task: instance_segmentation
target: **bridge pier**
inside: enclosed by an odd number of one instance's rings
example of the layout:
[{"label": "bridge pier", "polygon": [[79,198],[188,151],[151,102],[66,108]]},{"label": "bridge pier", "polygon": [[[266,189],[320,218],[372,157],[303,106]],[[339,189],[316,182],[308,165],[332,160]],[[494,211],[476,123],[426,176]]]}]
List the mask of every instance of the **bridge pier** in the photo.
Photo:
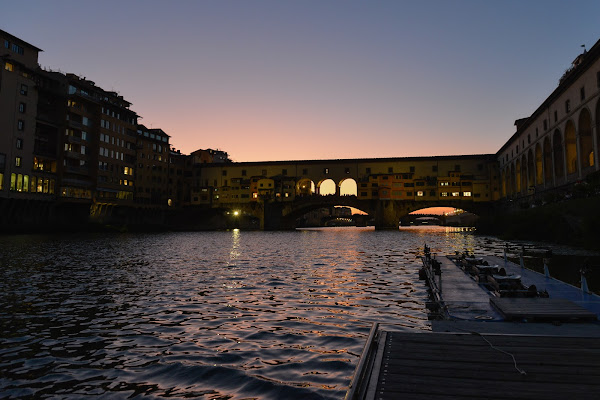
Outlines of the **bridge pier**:
[{"label": "bridge pier", "polygon": [[410,201],[386,200],[381,200],[376,203],[375,212],[375,230],[381,230],[390,229],[395,230],[399,228],[400,219],[415,210],[421,208]]}]

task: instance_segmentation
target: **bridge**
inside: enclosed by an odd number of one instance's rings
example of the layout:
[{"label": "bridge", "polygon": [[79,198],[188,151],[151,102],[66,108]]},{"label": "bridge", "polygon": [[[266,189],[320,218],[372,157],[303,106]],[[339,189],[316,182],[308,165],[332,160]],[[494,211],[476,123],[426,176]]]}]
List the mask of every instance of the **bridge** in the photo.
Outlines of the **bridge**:
[{"label": "bridge", "polygon": [[[318,160],[199,164],[193,166],[190,204],[195,207],[220,209],[239,212],[259,219],[261,229],[289,229],[294,227],[296,219],[311,210],[334,205],[354,207],[368,213],[375,221],[376,229],[397,228],[400,219],[412,211],[428,207],[441,206],[461,208],[478,214],[488,209],[491,202],[499,198],[499,182],[495,155],[478,155],[363,159]],[[324,191],[328,184],[334,190]]]}]

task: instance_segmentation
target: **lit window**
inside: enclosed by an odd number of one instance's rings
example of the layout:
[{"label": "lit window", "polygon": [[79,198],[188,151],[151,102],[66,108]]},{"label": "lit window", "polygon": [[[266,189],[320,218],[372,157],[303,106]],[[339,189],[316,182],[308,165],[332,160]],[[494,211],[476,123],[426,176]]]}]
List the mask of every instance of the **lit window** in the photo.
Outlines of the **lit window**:
[{"label": "lit window", "polygon": [[252,198],[254,198],[254,199],[258,198],[258,194],[257,192],[253,192],[252,194]]},{"label": "lit window", "polygon": [[448,193],[446,192],[441,192],[441,196],[443,197],[447,197],[448,195]]},{"label": "lit window", "polygon": [[460,196],[460,192],[452,192],[452,196],[454,197],[458,197]]},{"label": "lit window", "polygon": [[21,167],[22,163],[22,158],[20,156],[16,156],[15,159],[15,166],[17,167]]},{"label": "lit window", "polygon": [[420,197],[424,196],[424,192],[422,191],[417,191],[417,196]]},{"label": "lit window", "polygon": [[467,197],[471,197],[472,195],[472,193],[470,192],[463,192],[463,196]]},{"label": "lit window", "polygon": [[8,72],[12,72],[14,71],[14,67],[12,63],[6,62],[5,65],[5,70],[10,71]]}]

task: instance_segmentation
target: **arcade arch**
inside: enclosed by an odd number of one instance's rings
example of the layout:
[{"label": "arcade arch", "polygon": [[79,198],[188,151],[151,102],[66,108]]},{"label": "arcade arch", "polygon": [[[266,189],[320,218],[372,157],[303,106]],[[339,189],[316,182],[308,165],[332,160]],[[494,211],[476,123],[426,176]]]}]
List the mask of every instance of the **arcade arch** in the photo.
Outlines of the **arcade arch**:
[{"label": "arcade arch", "polygon": [[522,188],[521,181],[522,183],[521,176],[521,163],[520,159],[518,160],[517,160],[515,168],[516,176],[516,177],[515,181],[516,185],[515,189],[516,193],[520,193]]},{"label": "arcade arch", "polygon": [[577,151],[576,136],[575,127],[572,121],[569,119],[565,128],[565,148],[566,156],[567,174],[572,174],[577,172]]},{"label": "arcade arch", "polygon": [[339,194],[343,196],[346,195],[350,195],[357,196],[357,185],[356,181],[352,178],[346,178],[341,181],[339,185],[340,190]]},{"label": "arcade arch", "polygon": [[551,183],[552,181],[553,168],[552,163],[552,149],[549,137],[544,138],[543,150],[544,168],[544,173],[545,183]]},{"label": "arcade arch", "polygon": [[563,155],[562,136],[558,128],[553,135],[553,145],[554,167],[555,178],[564,178],[564,160]]},{"label": "arcade arch", "polygon": [[536,182],[535,180],[536,185],[540,185],[543,184],[544,180],[543,169],[543,159],[542,148],[539,142],[536,146],[535,151],[535,164],[536,178]]},{"label": "arcade arch", "polygon": [[536,176],[535,172],[534,159],[533,152],[531,149],[528,151],[527,158],[527,182],[526,187],[528,188],[532,186],[535,186],[535,182]]},{"label": "arcade arch", "polygon": [[594,158],[593,143],[592,134],[591,117],[589,112],[587,109],[583,109],[580,114],[579,119],[579,137],[581,157],[581,162],[582,168],[586,168],[594,166]]},{"label": "arcade arch", "polygon": [[296,185],[296,192],[297,196],[309,196],[315,193],[315,185],[313,181],[309,179],[305,178],[299,180]]},{"label": "arcade arch", "polygon": [[337,187],[335,183],[332,179],[326,179],[318,183],[317,188],[317,192],[318,194],[323,196],[328,195],[335,195],[337,192]]}]

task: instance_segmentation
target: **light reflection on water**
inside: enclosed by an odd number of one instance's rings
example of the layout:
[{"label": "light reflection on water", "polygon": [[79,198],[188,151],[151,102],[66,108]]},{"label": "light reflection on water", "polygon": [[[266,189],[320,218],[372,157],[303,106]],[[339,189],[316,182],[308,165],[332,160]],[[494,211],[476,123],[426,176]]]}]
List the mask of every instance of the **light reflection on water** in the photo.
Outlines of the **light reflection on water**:
[{"label": "light reflection on water", "polygon": [[438,254],[467,250],[489,254],[501,254],[504,242],[475,236],[459,228],[419,227],[391,231],[375,231],[370,228],[330,228],[289,232],[217,232],[66,236],[26,236],[4,237],[0,248],[0,393],[8,398],[35,397],[79,398],[85,394],[115,399],[143,393],[154,397],[193,397],[210,399],[249,398],[280,399],[343,398],[372,322],[392,322],[406,329],[429,330],[425,306],[427,294],[424,284],[418,280],[418,255],[425,242]]}]

